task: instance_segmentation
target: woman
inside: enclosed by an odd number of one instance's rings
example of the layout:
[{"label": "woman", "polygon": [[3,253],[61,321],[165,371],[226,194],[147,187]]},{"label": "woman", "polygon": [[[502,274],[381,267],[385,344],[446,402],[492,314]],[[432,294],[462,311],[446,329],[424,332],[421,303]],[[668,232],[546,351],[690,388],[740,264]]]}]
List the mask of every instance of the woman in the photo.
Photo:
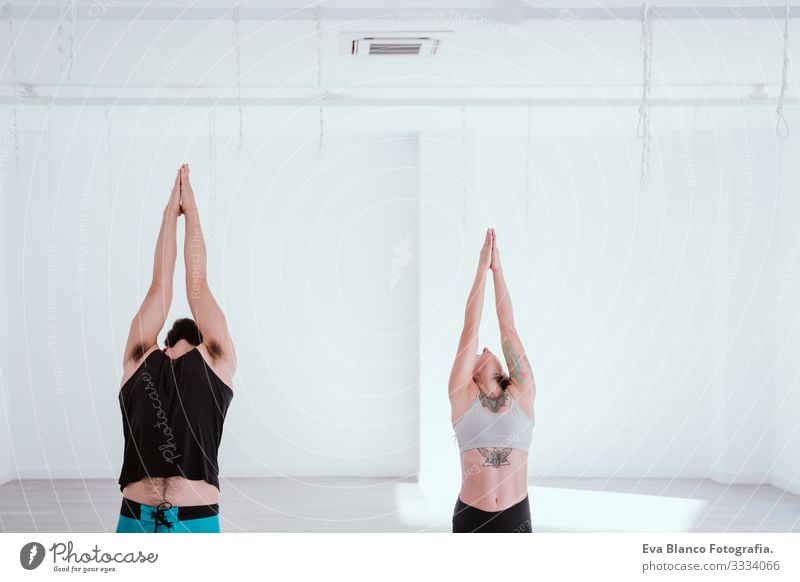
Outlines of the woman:
[{"label": "woman", "polygon": [[[153,278],[146,297],[131,324],[123,359],[124,372],[118,397],[123,421],[124,441],[123,462],[119,482],[123,497],[116,532],[121,533],[219,533],[219,486],[217,456],[226,414],[233,395],[231,386],[236,366],[236,356],[225,317],[210,290],[206,274],[206,251],[198,211],[190,181],[188,163],[178,170],[168,204],[164,211],[154,259]],[[193,318],[178,319],[168,333],[163,350],[157,346],[157,337],[163,327],[171,304],[177,251],[176,226],[180,215],[185,217],[184,254],[187,298]]]},{"label": "woman", "polygon": [[[465,312],[465,321],[449,381],[451,416],[461,455],[462,484],[453,515],[453,532],[500,532],[533,533],[527,490],[527,458],[534,421],[535,384],[532,370],[514,326],[512,307],[502,270],[494,229],[488,229]],[[478,333],[483,304],[486,278],[488,270],[492,271],[503,354],[510,373],[505,374],[500,360],[486,347],[477,357]]]}]

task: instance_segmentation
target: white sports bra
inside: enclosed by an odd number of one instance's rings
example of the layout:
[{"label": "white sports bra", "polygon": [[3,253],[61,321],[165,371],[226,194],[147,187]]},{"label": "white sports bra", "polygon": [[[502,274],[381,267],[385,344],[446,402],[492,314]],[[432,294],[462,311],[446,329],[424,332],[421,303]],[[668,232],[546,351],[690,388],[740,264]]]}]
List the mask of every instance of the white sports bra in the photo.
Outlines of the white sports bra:
[{"label": "white sports bra", "polygon": [[521,449],[527,451],[530,447],[532,432],[535,422],[526,415],[509,393],[511,404],[505,411],[494,413],[484,408],[479,399],[480,391],[466,412],[453,425],[461,453],[471,449],[496,447]]}]

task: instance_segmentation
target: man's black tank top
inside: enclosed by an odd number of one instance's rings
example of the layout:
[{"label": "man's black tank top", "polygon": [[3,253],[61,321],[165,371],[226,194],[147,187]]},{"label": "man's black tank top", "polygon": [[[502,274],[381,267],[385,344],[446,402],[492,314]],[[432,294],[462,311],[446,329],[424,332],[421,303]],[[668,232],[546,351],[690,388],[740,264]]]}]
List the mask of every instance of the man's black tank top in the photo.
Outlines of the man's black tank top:
[{"label": "man's black tank top", "polygon": [[123,419],[124,439],[123,463],[119,481],[121,491],[128,484],[149,477],[167,477],[180,476],[190,480],[204,480],[219,489],[217,453],[220,445],[225,416],[234,393],[207,364],[199,350],[195,348],[173,360],[158,348],[151,352],[120,390],[119,399]]}]

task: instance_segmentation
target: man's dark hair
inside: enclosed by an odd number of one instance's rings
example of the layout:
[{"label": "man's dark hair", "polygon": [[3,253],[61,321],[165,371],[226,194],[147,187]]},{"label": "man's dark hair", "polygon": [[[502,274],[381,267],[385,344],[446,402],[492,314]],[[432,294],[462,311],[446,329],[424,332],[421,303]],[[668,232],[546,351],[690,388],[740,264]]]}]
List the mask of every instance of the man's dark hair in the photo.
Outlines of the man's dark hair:
[{"label": "man's dark hair", "polygon": [[194,346],[200,345],[203,340],[201,332],[195,322],[190,318],[180,318],[175,321],[172,327],[167,334],[165,341],[165,346],[169,348],[173,347],[182,338]]}]

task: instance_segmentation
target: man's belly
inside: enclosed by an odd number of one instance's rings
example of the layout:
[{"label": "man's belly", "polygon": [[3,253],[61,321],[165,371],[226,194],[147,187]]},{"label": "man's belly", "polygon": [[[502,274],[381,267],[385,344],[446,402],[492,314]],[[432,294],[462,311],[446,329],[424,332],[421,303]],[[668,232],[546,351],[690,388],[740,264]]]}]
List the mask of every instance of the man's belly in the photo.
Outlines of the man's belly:
[{"label": "man's belly", "polygon": [[124,488],[122,493],[125,498],[147,505],[156,506],[165,501],[175,506],[209,505],[218,503],[219,493],[217,488],[203,480],[189,480],[182,477],[153,477],[143,479],[134,483],[130,483]]}]

